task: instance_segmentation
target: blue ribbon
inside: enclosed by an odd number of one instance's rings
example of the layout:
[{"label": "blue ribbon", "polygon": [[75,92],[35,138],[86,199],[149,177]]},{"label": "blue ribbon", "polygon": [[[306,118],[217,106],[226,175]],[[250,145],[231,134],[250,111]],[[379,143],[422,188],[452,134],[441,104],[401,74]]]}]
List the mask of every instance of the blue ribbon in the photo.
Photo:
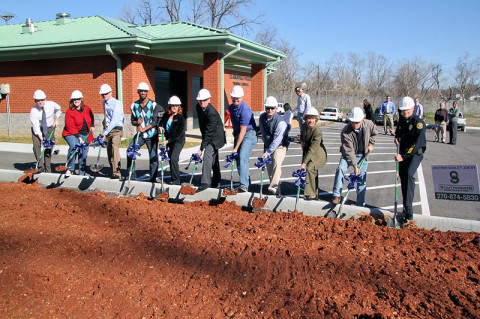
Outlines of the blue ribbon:
[{"label": "blue ribbon", "polygon": [[348,177],[346,176],[343,178],[349,182],[347,186],[348,189],[355,189],[356,187],[355,185],[356,183],[358,187],[358,183],[362,182],[362,176],[361,174],[357,175],[354,174],[356,173],[350,173]]},{"label": "blue ribbon", "polygon": [[188,170],[191,163],[193,160],[195,163],[196,164],[203,162],[202,161],[200,157],[197,153],[193,153],[190,159],[190,161],[187,167],[186,166],[186,170]]},{"label": "blue ribbon", "polygon": [[93,143],[92,145],[93,147],[97,147],[99,146],[103,148],[106,148],[104,147],[108,146],[108,142],[104,141],[103,140],[104,136],[103,134],[99,134],[96,139],[95,137],[92,142]]},{"label": "blue ribbon", "polygon": [[52,140],[47,139],[49,138],[43,137],[43,141],[42,143],[44,148],[48,149],[52,149],[54,147],[55,143],[55,142],[56,141]]},{"label": "blue ribbon", "polygon": [[263,172],[266,168],[265,164],[272,164],[273,162],[272,158],[269,155],[267,158],[263,159],[263,157],[258,157],[258,162],[255,163],[255,165],[257,168],[261,168]]},{"label": "blue ribbon", "polygon": [[168,152],[170,151],[169,147],[166,147],[162,145],[159,149],[160,149],[160,151],[159,156],[160,156],[162,161],[170,161],[170,158],[168,156]]},{"label": "blue ribbon", "polygon": [[307,173],[305,169],[301,169],[297,170],[292,173],[292,177],[293,177],[297,178],[295,182],[295,186],[299,186],[303,188],[306,184],[306,179]]},{"label": "blue ribbon", "polygon": [[89,142],[83,142],[85,143],[80,143],[75,145],[74,149],[80,157],[84,154],[83,153],[89,145]]},{"label": "blue ribbon", "polygon": [[136,160],[136,158],[141,156],[142,155],[138,152],[140,148],[140,145],[138,144],[134,144],[136,145],[132,145],[127,148],[127,157],[131,158],[132,160]]},{"label": "blue ribbon", "polygon": [[225,168],[229,168],[228,167],[233,161],[238,160],[239,156],[240,155],[236,152],[229,155],[226,155],[226,163]]}]

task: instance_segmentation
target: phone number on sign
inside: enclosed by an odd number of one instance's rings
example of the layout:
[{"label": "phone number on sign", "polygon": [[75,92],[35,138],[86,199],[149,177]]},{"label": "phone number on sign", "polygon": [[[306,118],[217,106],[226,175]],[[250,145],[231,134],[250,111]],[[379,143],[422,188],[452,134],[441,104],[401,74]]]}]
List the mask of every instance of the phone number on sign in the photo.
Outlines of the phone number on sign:
[{"label": "phone number on sign", "polygon": [[453,200],[472,201],[480,201],[480,195],[478,194],[467,194],[447,193],[435,193],[435,198],[438,199]]}]

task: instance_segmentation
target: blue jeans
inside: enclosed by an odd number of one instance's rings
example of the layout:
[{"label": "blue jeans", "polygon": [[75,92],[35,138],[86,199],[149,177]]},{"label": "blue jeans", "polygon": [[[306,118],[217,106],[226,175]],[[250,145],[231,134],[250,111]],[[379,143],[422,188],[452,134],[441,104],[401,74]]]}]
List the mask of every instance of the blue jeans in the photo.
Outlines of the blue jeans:
[{"label": "blue jeans", "polygon": [[[246,132],[246,133],[238,151],[239,155],[239,159],[237,161],[238,172],[240,177],[240,185],[248,188],[250,184],[249,162],[249,158],[252,153],[254,148],[257,143],[257,136],[255,130],[250,130]],[[238,136],[235,136],[234,144],[236,144]]]},{"label": "blue jeans", "polygon": [[[140,147],[146,144],[148,149],[149,153],[150,172],[151,182],[155,182],[157,177],[158,171],[158,156],[157,152],[158,146],[158,135],[155,135],[151,138],[143,138],[143,133],[140,133],[137,143]],[[131,179],[137,179],[136,173],[135,166],[135,161],[133,164]],[[127,157],[127,169],[129,173],[132,162],[131,158]],[[134,145],[137,136],[134,136],[131,142],[129,147]]]},{"label": "blue jeans", "polygon": [[[340,160],[338,167],[336,171],[334,184],[333,191],[333,196],[341,197],[343,183],[343,179],[345,175],[348,168],[348,164],[346,160],[342,157]],[[365,206],[366,186],[366,182],[368,165],[368,161],[366,159],[360,169],[362,179],[361,177],[361,182],[357,184],[357,206]],[[360,155],[356,155],[358,164],[363,156],[363,155],[359,154]]]},{"label": "blue jeans", "polygon": [[[79,171],[79,175],[85,176],[86,165],[86,161],[88,153],[89,147],[87,146],[83,152],[81,156],[79,156],[78,151],[71,159],[68,163],[68,170],[72,171],[72,173],[75,169],[75,160],[78,156]],[[78,138],[74,135],[70,135],[65,137],[65,139],[69,146],[68,155],[69,158],[74,151],[75,145],[79,144],[80,142]],[[80,135],[80,136],[83,140],[85,142],[86,135]]]}]

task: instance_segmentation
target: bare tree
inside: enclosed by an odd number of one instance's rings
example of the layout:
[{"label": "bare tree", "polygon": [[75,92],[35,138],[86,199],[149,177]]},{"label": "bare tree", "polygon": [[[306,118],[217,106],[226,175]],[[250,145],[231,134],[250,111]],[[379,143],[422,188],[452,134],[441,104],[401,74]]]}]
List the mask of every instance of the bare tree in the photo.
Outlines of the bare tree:
[{"label": "bare tree", "polygon": [[350,78],[350,85],[349,85],[351,89],[354,93],[358,93],[361,89],[361,83],[362,75],[365,63],[365,59],[355,53],[349,53],[348,58],[348,66],[347,66]]},{"label": "bare tree", "polygon": [[288,57],[275,65],[277,70],[268,77],[268,88],[269,94],[275,95],[284,102],[294,103],[294,88],[297,82],[300,65],[298,61],[298,54],[295,47],[285,40],[281,40],[278,49],[284,53]]},{"label": "bare tree", "polygon": [[168,22],[179,22],[181,19],[181,8],[183,0],[163,0],[160,5],[159,8],[163,10],[166,14],[168,17]]},{"label": "bare tree", "polygon": [[479,57],[475,58],[470,58],[469,54],[465,53],[463,56],[458,58],[457,63],[455,69],[455,79],[456,81],[455,85],[455,89],[460,95],[463,102],[464,107],[465,105],[465,99],[475,94],[475,93],[479,88],[480,62]]},{"label": "bare tree", "polygon": [[436,89],[437,95],[441,99],[446,102],[451,98],[451,95],[447,97],[442,89],[441,83],[445,82],[444,74],[443,70],[440,64],[434,64],[432,68],[431,69],[431,76],[433,80],[434,85]]},{"label": "bare tree", "polygon": [[160,17],[160,13],[157,6],[153,0],[139,0],[133,9],[131,7],[129,4],[124,5],[121,9],[118,16],[120,20],[130,23],[135,24],[150,24],[158,22]]},{"label": "bare tree", "polygon": [[208,9],[207,13],[209,25],[214,28],[223,29],[231,31],[238,29],[242,32],[250,31],[253,25],[261,23],[262,15],[255,15],[251,18],[252,15],[244,11],[248,9],[255,4],[255,0],[205,0],[205,4]]},{"label": "bare tree", "polygon": [[377,55],[372,52],[368,52],[366,59],[366,65],[365,86],[368,92],[373,98],[371,102],[375,106],[376,98],[379,97],[383,98],[383,97],[388,94],[388,86],[390,81],[392,77],[392,69],[391,64],[385,56],[381,55]]},{"label": "bare tree", "polygon": [[266,46],[270,47],[277,48],[279,44],[279,40],[278,31],[276,27],[272,26],[267,26],[269,27],[262,28],[258,31],[255,37],[255,41]]}]

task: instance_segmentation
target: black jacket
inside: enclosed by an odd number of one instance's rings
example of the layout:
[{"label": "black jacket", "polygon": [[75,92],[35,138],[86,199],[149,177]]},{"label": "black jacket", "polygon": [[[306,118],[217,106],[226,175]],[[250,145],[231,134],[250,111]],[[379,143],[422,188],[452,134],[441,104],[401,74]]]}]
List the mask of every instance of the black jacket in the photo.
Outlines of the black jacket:
[{"label": "black jacket", "polygon": [[181,143],[185,144],[185,120],[182,114],[177,114],[173,117],[170,132],[167,132],[166,127],[168,120],[170,116],[166,111],[162,117],[159,125],[165,129],[165,137],[168,141],[168,144]]},{"label": "black jacket", "polygon": [[373,112],[372,108],[370,104],[366,104],[368,105],[364,105],[365,118],[371,120],[373,120]]},{"label": "black jacket", "polygon": [[199,125],[202,136],[202,142],[200,148],[203,151],[207,146],[211,144],[215,149],[219,149],[224,146],[226,142],[225,133],[222,121],[220,116],[216,109],[210,104],[208,104],[204,111],[197,102],[196,108],[198,117]]}]

